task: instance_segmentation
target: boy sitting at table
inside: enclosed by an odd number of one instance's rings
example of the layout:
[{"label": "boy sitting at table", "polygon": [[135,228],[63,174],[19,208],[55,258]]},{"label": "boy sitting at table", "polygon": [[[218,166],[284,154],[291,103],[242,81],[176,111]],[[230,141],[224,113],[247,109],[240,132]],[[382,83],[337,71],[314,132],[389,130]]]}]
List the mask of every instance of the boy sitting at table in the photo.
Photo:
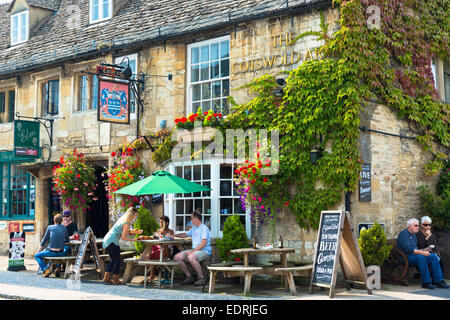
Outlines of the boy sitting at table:
[{"label": "boy sitting at table", "polygon": [[[153,235],[161,239],[163,235],[167,237],[174,238],[174,231],[168,228],[170,221],[169,217],[163,215],[160,219],[160,228]],[[152,260],[159,260],[161,252],[161,245],[153,245],[150,253],[148,254],[147,259]],[[148,282],[154,281],[155,275],[155,266],[152,266],[150,270],[151,272]],[[164,248],[163,253],[163,257],[164,259],[169,257],[170,253],[168,249]]]}]

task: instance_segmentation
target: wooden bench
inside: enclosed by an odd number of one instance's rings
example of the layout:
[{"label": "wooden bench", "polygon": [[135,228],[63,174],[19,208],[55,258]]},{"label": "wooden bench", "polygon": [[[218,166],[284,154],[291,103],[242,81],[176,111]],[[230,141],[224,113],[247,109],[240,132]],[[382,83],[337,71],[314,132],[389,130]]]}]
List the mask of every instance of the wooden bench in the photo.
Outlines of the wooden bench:
[{"label": "wooden bench", "polygon": [[43,259],[49,262],[50,264],[50,271],[52,274],[55,265],[60,264],[66,263],[64,278],[66,278],[69,276],[68,271],[70,266],[74,266],[73,265],[77,258],[76,256],[62,256],[60,257],[44,257]]},{"label": "wooden bench", "polygon": [[173,288],[174,274],[174,268],[179,265],[179,262],[171,260],[167,261],[151,260],[142,260],[137,262],[138,267],[139,266],[143,266],[145,267],[144,276],[144,288],[146,288],[147,278],[147,269],[150,265],[150,267],[155,266],[159,266],[163,267],[159,270],[159,275],[158,288],[161,288],[161,281],[162,269],[167,269],[171,274],[171,286],[169,287]]},{"label": "wooden bench", "polygon": [[263,269],[260,267],[247,267],[239,265],[233,266],[209,266],[208,269],[210,273],[209,292],[210,294],[214,292],[215,280],[216,274],[219,272],[223,272],[225,276],[245,276],[244,292],[244,296],[248,294],[250,290],[251,280],[252,275],[261,271]]},{"label": "wooden bench", "polygon": [[[120,258],[125,258],[124,260],[124,262],[126,258],[125,257],[131,256],[131,257],[137,254],[137,252],[135,251],[124,251],[120,252]],[[110,258],[109,254],[100,254],[99,257],[101,259],[105,262],[110,260]],[[90,259],[94,259],[94,256],[92,255],[91,254]]]},{"label": "wooden bench", "polygon": [[308,265],[306,266],[290,267],[286,267],[276,268],[275,271],[283,273],[286,277],[287,282],[289,285],[290,291],[292,295],[296,295],[296,289],[294,279],[294,274],[302,275],[311,273],[313,268],[313,265]]}]

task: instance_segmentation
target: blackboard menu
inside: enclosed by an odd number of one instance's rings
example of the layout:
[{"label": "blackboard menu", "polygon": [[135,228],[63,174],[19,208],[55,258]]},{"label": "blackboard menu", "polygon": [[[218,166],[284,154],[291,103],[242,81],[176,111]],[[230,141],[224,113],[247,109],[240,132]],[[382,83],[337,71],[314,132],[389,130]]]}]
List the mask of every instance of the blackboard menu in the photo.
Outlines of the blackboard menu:
[{"label": "blackboard menu", "polygon": [[78,279],[80,270],[87,250],[87,246],[89,242],[91,235],[92,230],[89,226],[85,231],[83,235],[82,242],[79,248],[77,258],[74,264],[73,269],[72,280],[74,280]]},{"label": "blackboard menu", "polygon": [[371,165],[367,163],[362,165],[362,168],[360,173],[359,190],[359,201],[364,202],[369,202],[372,200],[371,195]]},{"label": "blackboard menu", "polygon": [[313,283],[318,283],[328,285],[332,285],[332,279],[336,257],[341,221],[341,214],[336,212],[330,213],[322,212],[321,222],[319,228],[319,233],[314,266]]}]

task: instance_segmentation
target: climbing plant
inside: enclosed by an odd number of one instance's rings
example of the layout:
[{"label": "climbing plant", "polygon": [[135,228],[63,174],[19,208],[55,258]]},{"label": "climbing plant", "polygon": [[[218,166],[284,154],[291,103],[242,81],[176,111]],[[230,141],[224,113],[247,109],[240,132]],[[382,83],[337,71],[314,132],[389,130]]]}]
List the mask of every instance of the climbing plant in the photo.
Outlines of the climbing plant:
[{"label": "climbing plant", "polygon": [[[342,194],[356,189],[362,162],[358,148],[360,113],[370,100],[387,106],[397,114],[398,118],[406,121],[424,150],[431,153],[432,159],[425,167],[427,174],[434,174],[440,171],[449,146],[449,107],[440,101],[436,92],[431,67],[431,56],[448,59],[449,46],[448,42],[450,14],[448,8],[449,0],[422,1],[416,0],[359,0],[337,1],[333,4],[340,9],[340,28],[335,34],[330,35],[324,14],[321,14],[321,31],[302,33],[296,40],[309,36],[316,36],[324,45],[317,50],[322,59],[306,61],[288,75],[282,97],[275,96],[274,92],[279,86],[274,75],[265,75],[246,85],[254,96],[249,102],[233,107],[231,114],[225,119],[223,127],[236,128],[253,128],[279,131],[279,169],[277,173],[256,179],[249,172],[248,164],[242,166],[236,174],[236,180],[244,183],[246,192],[255,190],[246,198],[246,202],[257,201],[259,207],[271,207],[270,218],[286,204],[296,216],[298,224],[304,228],[318,228],[320,211],[334,206],[341,201]],[[321,158],[314,164],[310,161],[310,152],[314,147],[324,150]],[[372,6],[379,8],[379,16],[373,16]],[[378,23],[376,27],[370,24],[374,18]]]}]

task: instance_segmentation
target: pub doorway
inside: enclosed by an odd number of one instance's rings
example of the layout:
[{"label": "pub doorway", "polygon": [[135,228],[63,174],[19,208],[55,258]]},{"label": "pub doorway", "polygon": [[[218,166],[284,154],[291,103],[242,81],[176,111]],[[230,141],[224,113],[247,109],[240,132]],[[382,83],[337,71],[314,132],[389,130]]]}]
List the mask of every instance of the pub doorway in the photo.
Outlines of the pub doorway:
[{"label": "pub doorway", "polygon": [[[109,229],[109,213],[107,193],[105,188],[107,179],[106,170],[104,167],[96,166],[95,169],[95,175],[97,180],[98,186],[94,193],[94,197],[98,199],[90,203],[90,210],[88,210],[86,217],[86,227],[90,226],[93,231],[95,236],[101,238],[105,236]],[[105,175],[102,178],[102,172]]]}]

